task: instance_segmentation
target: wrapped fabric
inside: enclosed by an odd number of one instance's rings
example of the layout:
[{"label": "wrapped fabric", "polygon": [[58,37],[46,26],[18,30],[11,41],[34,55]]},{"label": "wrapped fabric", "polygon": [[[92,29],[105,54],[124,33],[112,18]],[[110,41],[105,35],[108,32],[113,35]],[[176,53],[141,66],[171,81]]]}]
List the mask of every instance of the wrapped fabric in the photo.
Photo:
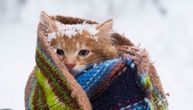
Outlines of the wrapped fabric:
[{"label": "wrapped fabric", "polygon": [[[58,59],[52,48],[48,45],[46,34],[46,27],[42,26],[41,23],[38,26],[37,42],[36,53],[36,65],[32,73],[29,77],[26,87],[25,92],[25,109],[28,110],[95,110],[167,110],[167,100],[159,79],[154,67],[150,61],[148,55],[146,51],[137,47],[132,43],[125,37],[117,33],[112,34],[112,37],[119,41],[114,44],[117,48],[120,57],[115,59],[111,59],[97,65],[83,72],[74,78],[64,66],[60,64]],[[52,17],[64,24],[74,24],[81,23],[85,22],[91,24],[98,24],[94,21],[77,18],[58,16]]]}]

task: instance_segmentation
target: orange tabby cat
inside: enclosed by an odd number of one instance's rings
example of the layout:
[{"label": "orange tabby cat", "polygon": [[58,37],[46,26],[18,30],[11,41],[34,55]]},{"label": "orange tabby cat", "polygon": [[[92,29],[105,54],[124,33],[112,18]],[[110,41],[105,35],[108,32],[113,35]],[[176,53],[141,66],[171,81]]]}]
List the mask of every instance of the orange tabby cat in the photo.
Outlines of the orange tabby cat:
[{"label": "orange tabby cat", "polygon": [[[54,37],[50,39],[50,44],[54,49],[62,64],[64,64],[68,69],[74,76],[78,75],[81,72],[89,68],[95,64],[105,60],[118,57],[118,55],[116,51],[116,49],[112,44],[112,37],[111,39],[110,34],[112,31],[112,20],[107,21],[102,24],[96,26],[96,30],[94,30],[99,32],[94,35],[91,34],[93,33],[89,32],[89,29],[84,29],[80,31],[77,30],[80,28],[75,29],[74,32],[69,33],[74,35],[68,37],[69,31],[68,34],[64,34],[67,30],[64,29],[65,32],[62,34],[61,33],[57,34],[59,30],[57,26],[59,22],[58,22],[54,19],[46,14],[47,13],[42,13],[41,16],[41,23],[47,27],[48,27],[48,30],[49,34],[54,34],[55,36]],[[88,24],[81,24],[76,24],[79,25],[89,25]],[[69,26],[67,24],[65,28]],[[72,27],[68,29],[74,29]],[[89,28],[89,27],[90,26],[86,27]]]}]

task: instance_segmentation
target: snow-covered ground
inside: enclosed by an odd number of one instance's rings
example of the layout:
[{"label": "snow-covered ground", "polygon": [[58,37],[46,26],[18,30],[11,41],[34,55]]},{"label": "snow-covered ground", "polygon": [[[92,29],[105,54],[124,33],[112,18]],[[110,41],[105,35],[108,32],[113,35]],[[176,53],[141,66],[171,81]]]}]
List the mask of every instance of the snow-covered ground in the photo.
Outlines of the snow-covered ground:
[{"label": "snow-covered ground", "polygon": [[[117,31],[126,35],[137,44],[141,44],[141,47],[146,48],[150,54],[151,58],[154,63],[161,78],[165,91],[170,93],[169,100],[169,106],[170,110],[193,110],[193,69],[192,70],[193,60],[191,57],[193,54],[193,0],[163,0],[158,4],[156,4],[155,0],[119,0],[119,2],[116,0],[74,0],[29,0],[23,5],[16,6],[17,2],[9,2],[12,0],[2,0],[0,3],[0,74],[0,108],[10,108],[16,110],[24,110],[24,89],[28,76],[32,70],[35,63],[34,57],[36,42],[36,28],[39,18],[40,11],[43,10],[50,14],[58,14],[70,16],[74,16],[94,19],[100,22],[102,22],[110,18],[114,18],[114,29]],[[5,6],[1,4],[6,2]],[[3,9],[9,10],[7,11],[3,11]]]}]

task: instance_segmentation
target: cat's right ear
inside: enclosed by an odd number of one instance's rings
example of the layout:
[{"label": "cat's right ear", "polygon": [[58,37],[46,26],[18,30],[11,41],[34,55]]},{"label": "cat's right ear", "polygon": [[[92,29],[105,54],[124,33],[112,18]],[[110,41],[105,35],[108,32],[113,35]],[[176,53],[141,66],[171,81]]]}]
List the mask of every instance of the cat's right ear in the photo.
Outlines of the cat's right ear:
[{"label": "cat's right ear", "polygon": [[40,15],[40,23],[46,27],[47,27],[48,31],[51,32],[55,32],[56,30],[56,25],[55,20],[51,18],[48,14],[43,11],[42,11]]}]

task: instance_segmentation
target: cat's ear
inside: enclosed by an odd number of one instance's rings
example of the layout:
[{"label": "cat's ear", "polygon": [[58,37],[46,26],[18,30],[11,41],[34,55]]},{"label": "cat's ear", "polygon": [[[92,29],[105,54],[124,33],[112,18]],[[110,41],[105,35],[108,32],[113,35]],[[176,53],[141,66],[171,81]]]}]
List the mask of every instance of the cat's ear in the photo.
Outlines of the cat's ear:
[{"label": "cat's ear", "polygon": [[98,29],[99,29],[101,33],[105,32],[110,33],[108,32],[112,32],[113,25],[113,21],[114,20],[110,19],[108,20],[103,23],[99,25]]},{"label": "cat's ear", "polygon": [[42,11],[40,15],[40,23],[46,27],[47,27],[49,32],[55,32],[57,28],[56,29],[56,25],[55,20],[46,13],[43,11]]},{"label": "cat's ear", "polygon": [[111,19],[109,20],[108,20],[98,26],[99,34],[98,33],[99,37],[99,38],[109,40],[111,40],[111,37],[110,37],[113,30],[112,27],[113,29],[113,20]]}]

